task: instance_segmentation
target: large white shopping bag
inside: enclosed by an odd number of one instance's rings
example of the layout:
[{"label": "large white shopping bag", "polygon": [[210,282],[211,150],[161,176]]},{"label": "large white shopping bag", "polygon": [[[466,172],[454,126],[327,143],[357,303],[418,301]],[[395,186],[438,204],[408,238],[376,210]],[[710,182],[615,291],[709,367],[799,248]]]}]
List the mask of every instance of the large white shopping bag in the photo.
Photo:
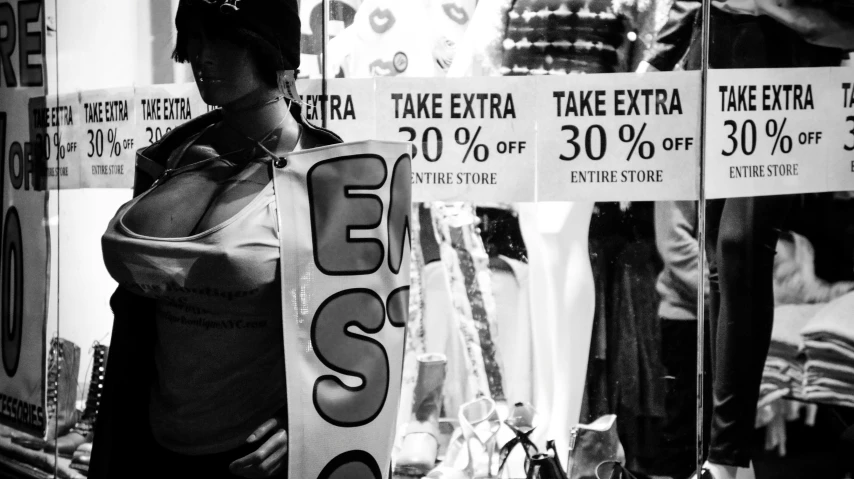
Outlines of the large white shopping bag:
[{"label": "large white shopping bag", "polygon": [[368,141],[341,144],[294,153],[274,165],[281,248],[281,276],[288,399],[289,479],[388,479],[402,371],[405,326],[408,312],[410,239],[409,224],[411,193],[411,147],[408,143]]}]

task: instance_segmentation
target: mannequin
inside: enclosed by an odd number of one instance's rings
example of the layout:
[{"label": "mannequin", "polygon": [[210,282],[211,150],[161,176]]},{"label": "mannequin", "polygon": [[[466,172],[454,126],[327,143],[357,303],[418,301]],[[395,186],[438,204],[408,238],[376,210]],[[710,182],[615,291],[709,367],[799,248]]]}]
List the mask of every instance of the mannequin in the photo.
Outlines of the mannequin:
[{"label": "mannequin", "polygon": [[[166,463],[170,474],[188,477],[282,477],[287,471],[288,437],[279,266],[279,246],[271,164],[294,150],[341,142],[336,136],[305,123],[299,108],[284,99],[299,63],[299,18],[296,0],[281,0],[259,3],[181,0],[176,19],[178,32],[175,59],[190,62],[202,99],[221,108],[182,125],[137,156],[136,198],[119,209],[102,239],[105,265],[119,285],[110,302],[115,315],[110,356],[97,423],[89,478],[115,477],[120,469],[145,457],[141,473],[161,477]],[[227,324],[251,318],[252,327],[230,329]],[[210,355],[226,347],[231,351],[226,355]],[[239,394],[220,394],[222,390],[243,392]]]}]

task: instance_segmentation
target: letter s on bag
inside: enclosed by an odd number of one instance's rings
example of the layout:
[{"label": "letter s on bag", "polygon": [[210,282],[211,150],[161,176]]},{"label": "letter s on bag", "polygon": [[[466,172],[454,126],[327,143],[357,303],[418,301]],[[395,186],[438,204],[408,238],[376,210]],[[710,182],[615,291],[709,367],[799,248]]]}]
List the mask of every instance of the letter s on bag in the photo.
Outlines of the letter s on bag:
[{"label": "letter s on bag", "polygon": [[315,381],[313,395],[314,408],[327,422],[342,427],[357,427],[372,422],[382,411],[388,394],[389,378],[389,362],[387,352],[381,343],[366,336],[358,335],[347,331],[353,325],[370,335],[381,331],[385,321],[385,308],[382,299],[374,292],[368,289],[351,289],[336,293],[319,306],[312,322],[311,331],[312,345],[319,360],[325,365],[338,373],[359,378],[362,382],[361,386],[350,387],[333,375],[321,376]]}]

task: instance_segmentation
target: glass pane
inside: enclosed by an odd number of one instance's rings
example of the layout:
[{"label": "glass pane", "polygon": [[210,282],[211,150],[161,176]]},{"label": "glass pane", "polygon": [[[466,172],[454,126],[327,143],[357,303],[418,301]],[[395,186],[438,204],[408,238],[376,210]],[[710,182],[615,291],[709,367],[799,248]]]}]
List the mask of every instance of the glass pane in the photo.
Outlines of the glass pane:
[{"label": "glass pane", "polygon": [[846,400],[851,379],[844,372],[849,365],[847,336],[854,266],[851,261],[851,204],[849,191],[854,187],[850,148],[850,67],[846,67],[854,28],[851,6],[846,2],[757,2],[714,2],[708,7],[709,44],[703,67],[708,69],[705,181],[705,245],[710,267],[710,291],[707,304],[710,331],[712,392],[706,404],[715,404],[706,422],[709,432],[708,465],[721,477],[749,476],[758,478],[847,477],[851,472],[846,431],[851,424],[851,403]]},{"label": "glass pane", "polygon": [[[0,197],[2,201],[2,218],[0,222],[0,325],[2,331],[0,345],[3,367],[0,377],[0,396],[6,406],[0,417],[0,474],[8,474],[34,468],[55,460],[54,451],[44,451],[45,438],[52,438],[74,398],[63,394],[67,383],[77,379],[57,373],[57,355],[66,350],[51,347],[59,336],[59,324],[56,317],[57,295],[50,289],[51,257],[55,252],[55,233],[58,223],[55,209],[57,178],[48,174],[63,165],[56,155],[46,161],[43,151],[65,126],[48,112],[56,112],[55,96],[57,67],[52,48],[51,27],[55,26],[53,13],[40,2],[4,1],[0,3],[0,42],[3,46],[0,64]],[[68,361],[74,363],[73,351],[68,351]]]},{"label": "glass pane", "polygon": [[60,125],[47,133],[58,133],[57,141],[52,141],[48,167],[50,190],[51,286],[50,319],[61,325],[60,346],[49,361],[57,361],[60,418],[45,450],[56,450],[59,477],[85,477],[91,456],[95,420],[100,409],[114,317],[109,301],[118,286],[105,267],[101,239],[118,208],[132,198],[136,149],[160,140],[168,130],[208,111],[194,90],[183,85],[194,78],[188,66],[171,61],[176,32],[173,24],[178,1],[94,2],[48,2],[48,56],[56,65],[52,75],[52,95],[47,99],[48,122]]},{"label": "glass pane", "polygon": [[[375,78],[375,104],[355,105],[356,120],[332,119],[326,124],[349,140],[376,138],[413,142],[412,295],[394,453],[395,477],[420,476],[434,470],[498,474],[504,446],[509,454],[501,477],[526,477],[526,453],[546,452],[551,439],[562,468],[575,467],[574,477],[612,457],[636,474],[686,478],[696,469],[698,229],[696,204],[700,137],[700,74],[683,72],[693,25],[672,2],[476,1],[366,1],[358,3],[353,22],[328,43],[328,93],[345,99],[358,79]],[[600,434],[614,447],[610,453],[593,454],[574,444],[588,425],[613,432]],[[473,434],[471,463],[463,441]],[[375,118],[376,132],[366,120]]]}]

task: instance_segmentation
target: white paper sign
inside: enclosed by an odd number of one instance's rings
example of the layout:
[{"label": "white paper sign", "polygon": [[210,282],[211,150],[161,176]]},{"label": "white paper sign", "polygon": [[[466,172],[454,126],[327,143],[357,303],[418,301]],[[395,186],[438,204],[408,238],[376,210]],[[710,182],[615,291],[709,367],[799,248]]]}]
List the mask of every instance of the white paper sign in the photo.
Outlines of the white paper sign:
[{"label": "white paper sign", "polygon": [[136,88],[134,93],[136,106],[134,110],[135,119],[133,145],[135,149],[146,147],[158,141],[174,128],[189,120],[207,113],[210,109],[200,98],[197,86],[193,83],[178,84],[160,85]]},{"label": "white paper sign", "polygon": [[827,162],[832,142],[828,135],[830,121],[842,122],[828,117],[841,96],[839,86],[830,84],[830,68],[804,68],[800,69],[769,69],[713,70],[709,72],[707,134],[706,188],[708,198],[721,198],[805,193],[827,191]]},{"label": "white paper sign", "polygon": [[830,96],[832,109],[823,117],[827,123],[826,129],[828,136],[828,147],[829,153],[827,161],[828,188],[833,191],[854,191],[854,68],[835,68],[831,70],[830,89],[825,93]]},{"label": "white paper sign", "polygon": [[43,157],[47,162],[47,189],[79,189],[81,185],[80,132],[81,120],[79,94],[66,94],[61,96],[51,95],[46,97],[34,98],[30,101],[30,125],[32,140],[40,146]]},{"label": "white paper sign", "polygon": [[0,317],[0,359],[0,423],[43,438],[47,430],[46,395],[47,337],[54,333],[47,331],[49,243],[47,221],[47,193],[43,169],[45,165],[41,147],[51,143],[43,135],[37,140],[34,135],[33,118],[29,116],[31,97],[39,98],[43,106],[48,76],[44,60],[44,2],[1,1],[0,8],[0,31],[9,25],[20,27],[20,35],[0,33],[3,39],[5,64],[0,79],[0,204],[0,257],[5,258],[0,264],[0,295],[3,313]]},{"label": "white paper sign", "polygon": [[76,137],[78,144],[75,154],[80,166],[81,188],[105,188],[132,187],[133,181],[135,150],[139,146],[135,136],[136,105],[133,88],[124,89],[100,90],[85,92],[80,95],[81,124],[76,128],[77,132]]},{"label": "white paper sign", "polygon": [[628,200],[643,201],[696,199],[696,178],[699,149],[700,77],[698,72],[638,74],[582,75],[539,78],[536,84],[538,123],[538,201],[609,201]]},{"label": "white paper sign", "polygon": [[410,141],[415,147],[412,178],[414,201],[533,201],[535,197],[536,141],[537,111],[530,79],[509,78],[437,79],[377,79],[377,134],[380,139]]},{"label": "white paper sign", "polygon": [[345,142],[359,141],[376,138],[376,108],[374,86],[374,81],[370,79],[352,79],[344,80],[327,80],[327,93],[322,93],[322,80],[301,80],[296,83],[304,105],[303,112],[307,120],[316,126],[322,126],[324,115],[328,115],[326,127],[343,138]]}]

